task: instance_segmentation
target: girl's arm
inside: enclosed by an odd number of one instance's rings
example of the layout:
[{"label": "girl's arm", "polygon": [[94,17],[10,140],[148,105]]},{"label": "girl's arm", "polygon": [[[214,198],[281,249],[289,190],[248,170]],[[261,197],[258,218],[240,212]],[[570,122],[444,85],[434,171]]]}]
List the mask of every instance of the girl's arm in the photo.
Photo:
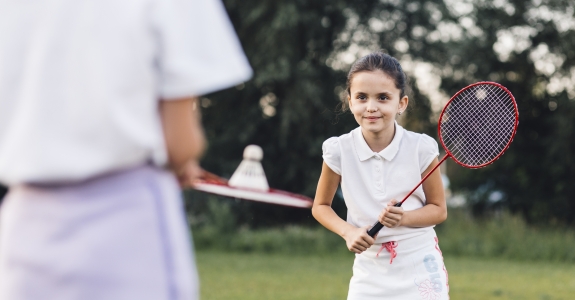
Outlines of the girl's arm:
[{"label": "girl's arm", "polygon": [[367,234],[368,226],[358,228],[348,223],[339,217],[334,211],[331,206],[334,197],[337,189],[340,182],[341,176],[332,171],[324,162],[322,166],[322,170],[318,184],[312,209],[312,213],[316,220],[328,229],[344,238],[344,239],[349,250],[356,253],[361,253],[371,246],[375,240]]},{"label": "girl's arm", "polygon": [[[380,214],[379,219],[381,223],[388,227],[406,226],[411,227],[425,227],[439,224],[446,220],[447,216],[447,208],[441,176],[439,167],[423,182],[422,186],[426,197],[426,205],[419,209],[404,212],[402,208],[392,206],[397,202],[394,198],[385,210]],[[422,179],[425,176],[439,163],[436,157],[422,175]]]},{"label": "girl's arm", "polygon": [[175,99],[160,101],[159,108],[167,151],[169,164],[170,169],[175,173],[182,186],[186,187],[190,185],[192,180],[200,176],[201,171],[198,162],[205,148],[205,139],[201,123],[201,117],[199,111],[199,106],[195,97],[188,97],[190,98]]}]

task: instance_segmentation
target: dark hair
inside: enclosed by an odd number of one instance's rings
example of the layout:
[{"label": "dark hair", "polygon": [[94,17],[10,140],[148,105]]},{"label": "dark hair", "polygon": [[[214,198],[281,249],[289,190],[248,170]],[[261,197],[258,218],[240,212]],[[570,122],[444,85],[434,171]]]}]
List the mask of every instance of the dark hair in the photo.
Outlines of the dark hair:
[{"label": "dark hair", "polygon": [[[363,57],[356,61],[352,66],[347,76],[346,87],[347,96],[351,96],[350,88],[353,77],[356,73],[364,71],[373,71],[380,70],[394,79],[396,88],[400,89],[400,99],[407,95],[409,88],[407,77],[404,72],[398,60],[395,58],[383,52],[374,52]],[[342,105],[341,109],[344,111],[348,109],[349,105],[346,99],[342,99]]]}]

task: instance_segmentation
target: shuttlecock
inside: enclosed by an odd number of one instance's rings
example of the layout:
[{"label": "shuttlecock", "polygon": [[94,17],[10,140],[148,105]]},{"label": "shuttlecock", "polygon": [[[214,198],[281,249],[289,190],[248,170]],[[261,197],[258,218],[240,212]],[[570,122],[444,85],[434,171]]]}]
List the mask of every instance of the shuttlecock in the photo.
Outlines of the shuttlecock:
[{"label": "shuttlecock", "polygon": [[483,100],[487,97],[487,93],[488,94],[486,90],[482,88],[480,88],[476,90],[476,98],[479,100]]},{"label": "shuttlecock", "polygon": [[243,159],[242,161],[230,179],[228,184],[233,187],[255,189],[253,190],[269,191],[269,186],[261,163],[261,159],[263,158],[263,152],[262,148],[256,145],[248,145],[245,149],[243,155]]}]

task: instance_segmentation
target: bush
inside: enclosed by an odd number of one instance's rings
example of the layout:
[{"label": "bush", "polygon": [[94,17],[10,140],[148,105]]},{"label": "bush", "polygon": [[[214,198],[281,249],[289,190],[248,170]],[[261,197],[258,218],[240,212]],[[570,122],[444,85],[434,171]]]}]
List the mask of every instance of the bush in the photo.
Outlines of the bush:
[{"label": "bush", "polygon": [[[515,260],[529,260],[575,262],[575,230],[555,227],[543,228],[530,227],[521,217],[502,212],[496,213],[486,219],[476,219],[465,209],[452,209],[446,222],[436,227],[441,249],[445,255],[500,258]],[[216,250],[246,252],[299,254],[349,254],[343,239],[320,225],[312,226],[289,225],[282,227],[252,229],[247,226],[237,226],[236,216],[231,208],[230,201],[213,198],[208,201],[207,211],[201,216],[190,216],[196,250]]]},{"label": "bush", "polygon": [[436,227],[440,242],[440,246],[443,252],[452,255],[487,257],[497,257],[516,260],[535,260],[554,261],[575,262],[575,232],[569,229],[552,226],[546,228],[530,227],[521,217],[502,212],[494,214],[488,218],[480,219],[475,219],[464,210],[453,210],[450,214],[446,222]]},{"label": "bush", "polygon": [[197,250],[204,250],[213,249],[246,252],[285,253],[292,253],[307,254],[311,252],[320,253],[348,253],[344,240],[321,226],[311,226],[289,225],[281,227],[254,229],[244,225],[238,225],[238,219],[232,207],[234,203],[227,199],[221,199],[217,197],[212,197],[205,201],[207,205],[200,214],[189,213],[189,219],[192,229],[195,246]]}]

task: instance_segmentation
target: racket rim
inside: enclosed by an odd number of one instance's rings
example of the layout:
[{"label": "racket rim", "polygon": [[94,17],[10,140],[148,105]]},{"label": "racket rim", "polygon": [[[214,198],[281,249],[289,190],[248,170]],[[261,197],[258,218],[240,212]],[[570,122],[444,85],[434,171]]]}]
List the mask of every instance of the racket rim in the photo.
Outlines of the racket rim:
[{"label": "racket rim", "polygon": [[[481,81],[469,85],[461,89],[455,94],[451,97],[449,101],[445,104],[439,117],[437,127],[439,140],[447,155],[454,161],[458,164],[464,167],[472,169],[476,169],[484,167],[491,164],[502,156],[505,152],[510,146],[515,136],[518,127],[519,121],[519,116],[518,107],[515,98],[511,92],[504,86],[496,82],[490,81]],[[469,165],[459,161],[446,146],[443,140],[441,133],[441,127],[443,116],[450,103],[458,96],[465,91],[475,86],[480,85],[485,85],[485,84],[497,86],[499,88],[500,88],[509,95],[512,101],[514,109],[515,119],[513,131],[510,138],[505,146],[496,157],[492,159],[485,163],[478,165]]]}]

